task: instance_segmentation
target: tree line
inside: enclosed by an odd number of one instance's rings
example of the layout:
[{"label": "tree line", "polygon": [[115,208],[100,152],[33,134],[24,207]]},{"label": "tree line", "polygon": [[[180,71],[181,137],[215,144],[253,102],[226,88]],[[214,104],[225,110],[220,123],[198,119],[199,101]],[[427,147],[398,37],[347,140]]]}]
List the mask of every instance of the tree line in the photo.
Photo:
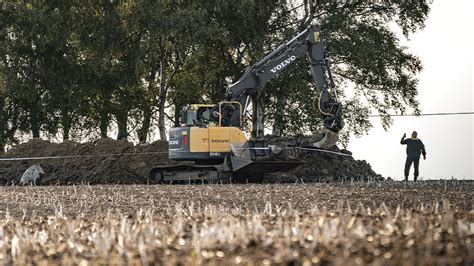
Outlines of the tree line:
[{"label": "tree line", "polygon": [[[398,26],[406,36],[422,27],[429,11],[430,1],[401,1],[397,3],[377,1],[243,0],[232,1],[216,0],[81,0],[59,1],[35,0],[4,0],[0,5],[0,150],[25,138],[42,138],[60,140],[111,137],[118,139],[132,138],[145,143],[154,131],[158,131],[160,139],[165,139],[168,125],[179,124],[180,111],[189,103],[216,103],[223,99],[227,86],[241,76],[247,67],[312,23],[320,24],[326,39],[327,47],[331,54],[333,71],[341,98],[345,106],[346,133],[362,134],[372,127],[367,115],[371,109],[382,115],[383,126],[389,126],[391,122],[389,112],[403,113],[408,109],[418,112],[416,75],[422,68],[420,60],[400,45],[399,40],[391,27]],[[260,97],[265,104],[265,126],[280,135],[299,133],[316,129],[321,123],[312,103],[315,97],[306,63],[302,60],[292,66],[270,83]]]}]

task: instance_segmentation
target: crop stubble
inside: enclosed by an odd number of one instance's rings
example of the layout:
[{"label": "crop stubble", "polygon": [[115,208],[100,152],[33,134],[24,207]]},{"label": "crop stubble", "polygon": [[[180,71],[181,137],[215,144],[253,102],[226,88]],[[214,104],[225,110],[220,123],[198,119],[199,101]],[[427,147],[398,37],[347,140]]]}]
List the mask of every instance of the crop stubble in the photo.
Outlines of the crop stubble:
[{"label": "crop stubble", "polygon": [[396,182],[277,185],[182,185],[173,186],[159,185],[102,186],[0,187],[0,263],[36,263],[40,264],[63,263],[83,264],[87,263],[144,264],[155,262],[165,264],[188,263],[221,264],[225,263],[258,264],[295,262],[303,264],[334,263],[415,264],[434,263],[469,264],[473,262],[474,220],[473,200],[474,182],[432,181],[415,184]]}]

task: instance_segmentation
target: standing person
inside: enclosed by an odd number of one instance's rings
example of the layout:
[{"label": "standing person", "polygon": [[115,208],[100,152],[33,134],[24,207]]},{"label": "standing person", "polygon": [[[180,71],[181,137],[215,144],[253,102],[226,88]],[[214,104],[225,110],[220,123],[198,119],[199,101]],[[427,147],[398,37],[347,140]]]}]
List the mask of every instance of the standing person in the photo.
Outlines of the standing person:
[{"label": "standing person", "polygon": [[419,166],[420,154],[423,154],[423,159],[426,160],[426,153],[424,145],[421,140],[417,138],[417,132],[413,131],[410,139],[406,139],[406,132],[403,136],[400,143],[403,145],[407,145],[406,151],[407,155],[404,172],[405,177],[405,181],[408,181],[408,177],[412,162],[414,164],[414,181],[416,181],[419,174]]}]

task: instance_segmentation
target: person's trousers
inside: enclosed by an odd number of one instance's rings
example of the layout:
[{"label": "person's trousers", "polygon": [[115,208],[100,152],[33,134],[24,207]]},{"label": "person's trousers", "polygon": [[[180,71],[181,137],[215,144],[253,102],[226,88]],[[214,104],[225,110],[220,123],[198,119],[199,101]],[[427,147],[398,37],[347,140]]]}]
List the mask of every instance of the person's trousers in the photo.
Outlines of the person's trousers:
[{"label": "person's trousers", "polygon": [[406,160],[404,172],[405,176],[405,179],[408,180],[409,173],[412,163],[414,164],[414,180],[416,181],[417,178],[419,174],[419,162],[420,158],[416,159],[407,158]]}]

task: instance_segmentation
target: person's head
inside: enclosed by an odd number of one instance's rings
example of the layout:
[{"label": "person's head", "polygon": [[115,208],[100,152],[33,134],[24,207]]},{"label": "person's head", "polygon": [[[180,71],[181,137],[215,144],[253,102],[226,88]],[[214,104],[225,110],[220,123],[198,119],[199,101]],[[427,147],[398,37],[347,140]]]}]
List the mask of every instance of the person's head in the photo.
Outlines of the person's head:
[{"label": "person's head", "polygon": [[412,138],[417,138],[417,132],[415,131],[413,131],[411,135]]}]

